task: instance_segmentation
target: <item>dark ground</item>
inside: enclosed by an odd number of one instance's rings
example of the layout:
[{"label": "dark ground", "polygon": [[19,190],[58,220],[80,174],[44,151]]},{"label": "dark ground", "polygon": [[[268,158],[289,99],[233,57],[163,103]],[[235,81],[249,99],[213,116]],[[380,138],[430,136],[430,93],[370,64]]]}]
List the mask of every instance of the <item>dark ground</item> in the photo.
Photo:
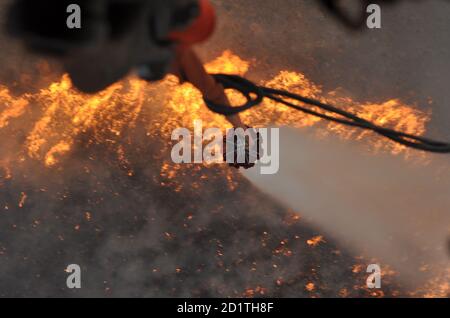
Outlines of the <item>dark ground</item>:
[{"label": "dark ground", "polygon": [[[305,220],[293,220],[291,213],[263,196],[244,180],[240,180],[237,190],[229,191],[226,181],[221,170],[204,168],[200,173],[179,176],[177,180],[185,189],[181,193],[160,185],[157,141],[149,142],[138,126],[122,138],[130,137],[135,141],[130,149],[134,176],[130,177],[105,145],[86,146],[85,141],[90,136],[81,136],[76,150],[59,169],[45,170],[41,163],[28,160],[26,164],[14,167],[13,180],[0,179],[0,296],[177,296],[225,296],[273,296],[290,297],[329,296],[369,296],[368,291],[361,289],[365,282],[365,273],[356,273],[354,265],[366,263],[328,239],[326,234],[311,228]],[[448,104],[450,97],[446,89],[450,76],[450,31],[448,24],[450,6],[443,1],[428,1],[409,3],[384,11],[383,29],[351,36],[309,2],[294,0],[261,0],[255,1],[217,0],[221,22],[219,30],[213,40],[200,51],[209,60],[230,47],[240,56],[255,60],[252,77],[270,77],[282,69],[300,70],[327,89],[339,87],[358,99],[375,101],[395,97],[421,103],[431,96],[435,102],[431,133],[441,137],[450,136]],[[20,78],[24,72],[30,73],[29,86],[33,86],[35,77],[34,60],[3,40],[4,49],[0,65],[2,82],[9,85]],[[83,270],[81,290],[72,291],[65,288],[65,266],[73,263],[80,264]],[[1,140],[12,139],[19,144],[24,139],[20,132],[1,131]],[[383,290],[386,295],[404,294],[401,288],[392,283]],[[317,235],[323,235],[326,241],[315,247],[309,246],[305,241]],[[18,206],[22,191],[28,195],[22,209]],[[203,183],[201,192],[192,190],[191,184]],[[309,292],[305,286],[312,282],[315,287]],[[14,89],[24,90],[23,80]],[[210,176],[206,181],[201,177],[202,173]]]}]

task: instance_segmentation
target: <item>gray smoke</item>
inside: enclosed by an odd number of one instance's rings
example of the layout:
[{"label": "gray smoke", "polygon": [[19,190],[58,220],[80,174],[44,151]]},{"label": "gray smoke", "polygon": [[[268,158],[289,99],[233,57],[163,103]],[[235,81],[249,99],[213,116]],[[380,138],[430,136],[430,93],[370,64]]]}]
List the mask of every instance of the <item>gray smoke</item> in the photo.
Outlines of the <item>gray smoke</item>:
[{"label": "gray smoke", "polygon": [[[346,246],[351,246],[358,252],[380,260],[380,266],[389,265],[394,266],[404,283],[416,288],[423,285],[426,280],[439,274],[443,275],[450,266],[447,244],[450,237],[450,160],[442,155],[429,156],[427,163],[408,162],[404,157],[387,154],[368,154],[365,148],[352,141],[345,141],[337,137],[324,139],[315,137],[313,131],[304,130],[282,129],[280,140],[280,172],[275,175],[260,175],[257,169],[249,170],[244,173],[253,183],[279,201],[306,217],[311,222]],[[433,270],[427,272],[422,270],[425,265]],[[410,157],[419,156],[420,152],[413,152]],[[449,281],[449,276],[442,281]]]}]

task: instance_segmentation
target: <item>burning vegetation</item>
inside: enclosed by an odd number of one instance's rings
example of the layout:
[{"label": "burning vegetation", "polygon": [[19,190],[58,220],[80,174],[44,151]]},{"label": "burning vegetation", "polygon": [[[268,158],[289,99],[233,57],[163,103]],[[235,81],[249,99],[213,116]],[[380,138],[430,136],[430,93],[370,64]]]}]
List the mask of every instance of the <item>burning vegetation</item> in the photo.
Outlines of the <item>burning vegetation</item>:
[{"label": "burning vegetation", "polygon": [[[348,256],[318,233],[303,228],[298,213],[277,211],[276,218],[255,216],[259,223],[254,225],[255,215],[243,216],[236,212],[258,207],[259,194],[242,205],[245,196],[240,194],[249,184],[237,173],[224,165],[176,165],[170,161],[171,131],[179,127],[191,127],[194,120],[201,119],[206,127],[228,127],[228,122],[223,117],[207,111],[199,92],[189,84],[180,85],[173,75],[158,83],[147,83],[132,76],[94,96],[76,92],[67,74],[58,81],[33,93],[14,95],[7,86],[0,86],[0,137],[3,149],[0,155],[0,209],[7,213],[16,213],[18,209],[44,213],[23,219],[13,216],[7,221],[0,221],[5,230],[0,239],[0,259],[30,258],[11,249],[12,241],[19,231],[27,231],[27,222],[37,229],[54,218],[71,220],[70,228],[50,230],[50,239],[60,242],[77,240],[79,246],[84,246],[79,235],[85,234],[88,240],[105,240],[107,215],[100,215],[106,208],[146,210],[152,199],[144,194],[146,182],[162,193],[154,201],[163,211],[153,212],[129,211],[128,222],[140,228],[140,222],[149,224],[136,236],[131,229],[106,240],[113,247],[113,254],[139,240],[142,253],[150,246],[157,260],[149,264],[138,264],[138,272],[146,268],[144,280],[149,284],[159,285],[167,277],[173,277],[173,287],[164,286],[153,292],[168,295],[188,295],[175,287],[203,273],[211,274],[204,284],[190,286],[190,295],[236,296],[255,297],[293,294],[315,297],[325,296],[447,296],[448,282],[438,278],[420,291],[408,292],[395,284],[395,271],[385,272],[387,288],[375,293],[364,287],[366,260]],[[358,102],[339,91],[325,92],[301,73],[286,70],[262,84],[271,87],[284,89],[342,107],[376,123],[412,134],[423,135],[431,115],[396,99],[378,103]],[[262,106],[242,114],[244,122],[256,127],[271,125],[301,128],[316,126],[318,138],[325,138],[329,134],[337,134],[344,139],[353,139],[365,143],[368,153],[387,152],[426,163],[426,155],[413,155],[408,149],[366,132],[328,123],[266,100]],[[227,51],[206,66],[209,72],[245,75],[250,67],[250,63]],[[206,250],[209,260],[188,261],[195,249],[187,249],[191,254],[173,257],[173,251],[186,248],[183,244],[198,245]],[[344,282],[332,287],[317,264],[327,261],[338,276],[349,278]],[[110,272],[101,287],[105,295],[114,295],[114,266],[124,268],[124,262],[109,264]],[[78,206],[73,216],[61,211],[50,213],[41,198],[69,211],[69,204]],[[230,239],[231,232],[218,234],[224,226],[229,231],[238,231],[237,219],[247,227],[247,243],[243,234]],[[88,183],[82,185],[88,194],[73,193],[73,181],[78,178]],[[240,103],[243,97],[234,92],[228,92],[233,103]],[[295,263],[308,255],[314,257],[298,268]],[[180,211],[164,217],[161,225],[161,213],[172,213],[170,209]],[[240,281],[230,288],[226,283],[227,279]],[[282,210],[270,202],[267,209]],[[217,282],[214,275],[218,270],[223,275]],[[209,218],[225,219],[225,225]],[[268,227],[266,223],[270,218],[276,225]],[[253,255],[254,249],[260,249],[261,256]],[[134,272],[127,267],[119,274]],[[344,268],[336,272],[335,265]],[[177,200],[191,202],[181,204]],[[127,199],[137,204],[126,203]]]},{"label": "burning vegetation", "polygon": [[[69,78],[66,74],[58,81],[33,94],[12,95],[7,87],[0,87],[0,102],[2,106],[0,116],[0,129],[5,129],[13,122],[32,113],[41,112],[31,125],[32,129],[27,132],[24,155],[42,161],[48,167],[54,166],[70,152],[77,137],[88,132],[93,135],[88,143],[105,143],[117,146],[117,154],[125,160],[126,156],[116,141],[127,129],[132,129],[143,114],[143,108],[151,106],[152,118],[145,118],[148,122],[147,128],[149,136],[160,136],[165,140],[176,127],[191,127],[194,119],[201,119],[211,127],[227,127],[227,123],[222,116],[213,114],[206,110],[200,93],[189,84],[178,85],[177,80],[171,76],[157,84],[150,84],[135,78],[129,78],[110,87],[101,93],[94,95],[81,94],[73,88]],[[399,100],[391,100],[380,103],[359,103],[335,91],[325,94],[318,85],[311,82],[301,73],[289,71],[282,71],[274,78],[263,83],[270,87],[288,90],[312,98],[338,105],[378,124],[393,128],[411,134],[423,135],[431,113],[424,113],[414,107],[404,104]],[[275,125],[280,126],[308,127],[320,124],[322,120],[274,103],[268,100],[263,106],[243,114],[243,120],[255,126]],[[387,150],[396,154],[408,152],[405,148],[380,138],[376,138],[370,133],[346,128],[334,123],[330,124],[325,123],[320,134],[336,133],[347,139],[352,138],[368,142],[372,151]],[[227,50],[222,56],[207,65],[208,72],[246,75],[250,64]],[[236,104],[243,99],[236,93],[230,92],[230,97]]]}]

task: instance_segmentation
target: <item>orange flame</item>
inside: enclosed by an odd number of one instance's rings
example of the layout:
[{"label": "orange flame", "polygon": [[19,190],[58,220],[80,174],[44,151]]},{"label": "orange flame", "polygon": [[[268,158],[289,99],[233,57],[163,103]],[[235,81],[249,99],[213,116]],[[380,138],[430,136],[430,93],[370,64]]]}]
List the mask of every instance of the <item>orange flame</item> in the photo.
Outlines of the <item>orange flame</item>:
[{"label": "orange flame", "polygon": [[[150,84],[135,78],[128,78],[95,95],[87,95],[80,93],[74,89],[68,76],[64,75],[59,82],[54,83],[34,94],[25,94],[17,97],[12,95],[8,88],[0,86],[0,130],[9,126],[13,120],[25,115],[32,105],[40,105],[43,114],[32,124],[33,127],[26,137],[26,154],[31,158],[43,161],[47,167],[56,165],[65,155],[69,154],[77,136],[87,132],[93,133],[93,143],[106,143],[115,144],[125,130],[133,127],[145,108],[158,102],[163,106],[155,117],[153,113],[148,126],[148,136],[170,136],[172,130],[177,127],[190,127],[194,119],[201,119],[211,127],[228,127],[229,125],[223,117],[209,112],[205,107],[199,92],[189,82],[179,86],[175,77],[169,75],[162,83]],[[348,97],[339,97],[337,92],[324,93],[320,87],[309,80],[301,73],[289,71],[282,71],[274,79],[261,83],[268,86],[287,90],[341,106],[377,123],[410,133],[422,135],[426,131],[425,127],[430,117],[430,113],[425,113],[396,99],[380,103],[358,103]],[[244,121],[255,126],[262,126],[271,124],[304,127],[316,125],[323,120],[295,111],[271,101],[265,101],[261,107],[241,114]],[[335,124],[327,124],[322,134],[333,132],[345,138],[363,139],[369,142],[374,150],[388,150],[395,154],[407,152],[403,147],[379,138],[374,138],[372,133],[358,131]],[[218,72],[245,75],[251,64],[227,50],[224,54],[205,66],[209,72]],[[242,102],[242,96],[235,92],[229,92],[230,99],[236,103]]]}]

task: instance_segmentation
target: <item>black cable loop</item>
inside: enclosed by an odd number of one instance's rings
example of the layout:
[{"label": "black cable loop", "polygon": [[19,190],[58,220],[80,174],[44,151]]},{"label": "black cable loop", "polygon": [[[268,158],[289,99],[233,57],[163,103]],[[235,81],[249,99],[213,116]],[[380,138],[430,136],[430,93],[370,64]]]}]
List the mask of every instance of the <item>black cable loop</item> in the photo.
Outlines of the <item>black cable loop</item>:
[{"label": "black cable loop", "polygon": [[[235,107],[231,107],[227,105],[222,105],[209,101],[205,99],[205,103],[211,111],[227,116],[234,115],[248,110],[261,104],[264,98],[268,98],[274,101],[285,105],[289,107],[313,116],[344,125],[372,131],[402,145],[419,150],[436,153],[450,153],[450,144],[415,135],[410,134],[379,126],[354,114],[343,110],[331,105],[287,91],[259,86],[248,80],[240,76],[234,75],[216,74],[212,76],[227,89],[233,89],[239,91],[248,100],[245,104]],[[283,98],[295,100],[304,104],[313,106],[330,113],[336,114],[337,117],[322,113],[300,105],[294,104]]]}]

